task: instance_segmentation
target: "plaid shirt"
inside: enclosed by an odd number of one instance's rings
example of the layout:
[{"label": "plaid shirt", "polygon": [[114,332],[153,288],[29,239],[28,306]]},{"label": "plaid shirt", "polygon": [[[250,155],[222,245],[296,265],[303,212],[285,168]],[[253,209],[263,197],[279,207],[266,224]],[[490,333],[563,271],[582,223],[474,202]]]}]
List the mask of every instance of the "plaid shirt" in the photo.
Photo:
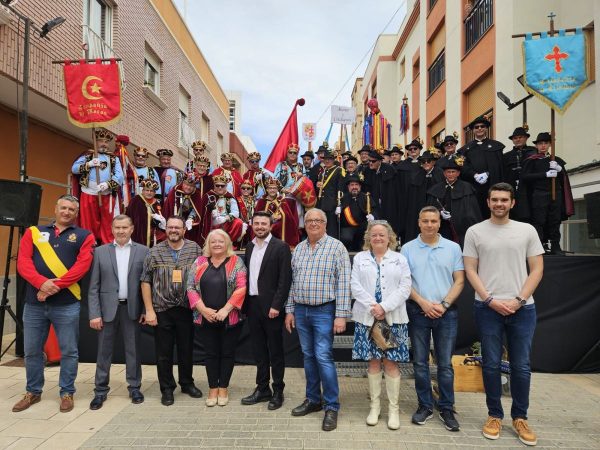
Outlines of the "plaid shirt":
[{"label": "plaid shirt", "polygon": [[[164,241],[151,248],[145,260],[140,282],[150,283],[152,288],[152,302],[156,312],[161,312],[169,309],[173,307],[180,306],[189,308],[189,304],[186,293],[186,282],[188,272],[196,258],[202,254],[201,249],[197,243],[186,239],[183,246],[177,253],[177,258],[175,258],[175,254],[166,241]],[[177,283],[172,282],[173,272],[174,268],[182,270],[182,283]]]},{"label": "plaid shirt", "polygon": [[312,250],[307,238],[294,249],[291,262],[293,278],[289,297],[286,307],[286,313],[293,313],[295,304],[302,304],[315,306],[334,301],[336,302],[336,317],[342,318],[351,317],[350,277],[351,273],[350,260],[346,249],[341,242],[325,234],[316,244]]}]

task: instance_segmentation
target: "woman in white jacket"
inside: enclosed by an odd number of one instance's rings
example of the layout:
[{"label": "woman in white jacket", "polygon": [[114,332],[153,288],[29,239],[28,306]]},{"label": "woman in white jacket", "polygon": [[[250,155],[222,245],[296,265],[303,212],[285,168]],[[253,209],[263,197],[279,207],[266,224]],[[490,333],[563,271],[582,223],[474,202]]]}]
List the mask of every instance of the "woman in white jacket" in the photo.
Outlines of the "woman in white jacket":
[{"label": "woman in white jacket", "polygon": [[[366,421],[369,426],[377,425],[380,414],[380,400],[382,379],[381,372],[382,363],[389,403],[388,416],[388,429],[398,429],[400,425],[399,412],[400,373],[397,362],[409,362],[408,343],[408,318],[405,303],[411,292],[411,274],[407,261],[403,255],[392,250],[398,246],[396,236],[387,221],[378,220],[369,222],[365,235],[364,250],[354,256],[351,280],[352,295],[355,300],[352,312],[352,318],[355,323],[355,331],[352,358],[369,361],[368,372],[370,399],[370,411]],[[369,337],[369,331],[375,320],[385,320],[391,327],[391,332],[400,346],[384,351],[380,350]]]}]

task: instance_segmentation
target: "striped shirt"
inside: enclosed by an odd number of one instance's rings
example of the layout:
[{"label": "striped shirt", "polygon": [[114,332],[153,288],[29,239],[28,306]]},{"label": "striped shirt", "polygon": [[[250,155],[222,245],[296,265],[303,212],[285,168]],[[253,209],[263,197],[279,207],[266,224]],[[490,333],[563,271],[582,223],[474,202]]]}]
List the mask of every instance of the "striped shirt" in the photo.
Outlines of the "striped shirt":
[{"label": "striped shirt", "polygon": [[325,234],[316,244],[312,250],[307,238],[294,249],[291,262],[293,278],[290,293],[286,307],[286,313],[293,313],[295,304],[301,304],[315,306],[334,301],[336,302],[336,312],[335,316],[340,318],[351,317],[351,306],[350,283],[351,267],[347,250],[341,242]]},{"label": "striped shirt", "polygon": [[[156,312],[161,312],[177,306],[190,307],[185,290],[188,271],[197,257],[202,255],[201,249],[196,242],[185,239],[183,247],[179,250],[174,250],[164,241],[151,248],[145,260],[140,282],[150,283],[152,288],[152,303]],[[181,270],[181,282],[173,282],[173,270]]]}]

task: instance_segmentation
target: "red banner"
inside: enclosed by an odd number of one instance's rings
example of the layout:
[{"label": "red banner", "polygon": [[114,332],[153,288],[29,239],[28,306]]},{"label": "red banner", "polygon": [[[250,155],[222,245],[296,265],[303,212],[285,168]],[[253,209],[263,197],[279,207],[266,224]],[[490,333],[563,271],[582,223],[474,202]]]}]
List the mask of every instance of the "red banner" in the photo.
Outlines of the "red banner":
[{"label": "red banner", "polygon": [[266,170],[273,172],[275,169],[278,163],[286,159],[287,149],[291,143],[298,144],[297,105],[303,106],[306,101],[302,98],[297,100],[291,113],[264,166]]},{"label": "red banner", "polygon": [[117,122],[120,118],[121,112],[121,87],[119,69],[115,61],[111,59],[110,64],[102,64],[99,60],[95,63],[89,64],[82,60],[79,64],[73,64],[69,61],[65,61],[64,68],[64,76],[68,118],[75,125],[82,128],[89,128],[106,125]]}]

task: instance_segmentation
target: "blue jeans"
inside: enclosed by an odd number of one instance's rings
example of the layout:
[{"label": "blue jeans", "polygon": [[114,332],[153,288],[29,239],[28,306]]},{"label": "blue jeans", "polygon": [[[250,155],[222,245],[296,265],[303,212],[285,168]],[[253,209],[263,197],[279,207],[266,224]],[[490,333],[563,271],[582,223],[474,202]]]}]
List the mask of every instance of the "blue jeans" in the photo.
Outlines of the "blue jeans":
[{"label": "blue jeans", "polygon": [[534,304],[522,306],[514,315],[502,316],[489,307],[478,301],[474,301],[474,315],[481,342],[483,362],[483,379],[489,416],[503,419],[504,415],[501,400],[502,393],[500,364],[503,351],[503,335],[506,335],[508,354],[511,372],[510,381],[512,400],[511,415],[513,419],[520,418],[527,419],[531,375],[530,364],[531,345],[536,324],[536,310]]},{"label": "blue jeans", "polygon": [[430,339],[433,334],[434,348],[437,364],[437,378],[440,395],[438,405],[440,410],[453,410],[454,402],[454,373],[451,361],[452,353],[454,349],[457,335],[458,321],[458,311],[455,307],[448,309],[440,319],[430,319],[423,314],[422,309],[415,303],[410,300],[407,304],[407,311],[409,318],[408,326],[412,349],[415,380],[415,387],[419,405],[433,410],[433,402],[429,364]]},{"label": "blue jeans", "polygon": [[320,306],[307,306],[295,304],[295,321],[304,358],[304,367],[306,382],[306,398],[313,403],[321,403],[321,385],[323,390],[323,396],[324,410],[340,410],[338,379],[333,357],[333,325],[335,317],[335,302],[330,302]]},{"label": "blue jeans", "polygon": [[61,355],[59,380],[60,396],[75,393],[75,381],[78,369],[78,351],[80,302],[55,306],[51,303],[41,302],[39,304],[25,303],[23,313],[25,362],[27,383],[26,388],[27,392],[40,395],[44,385],[44,365],[43,348],[49,332],[50,323],[53,325],[58,339]]}]

